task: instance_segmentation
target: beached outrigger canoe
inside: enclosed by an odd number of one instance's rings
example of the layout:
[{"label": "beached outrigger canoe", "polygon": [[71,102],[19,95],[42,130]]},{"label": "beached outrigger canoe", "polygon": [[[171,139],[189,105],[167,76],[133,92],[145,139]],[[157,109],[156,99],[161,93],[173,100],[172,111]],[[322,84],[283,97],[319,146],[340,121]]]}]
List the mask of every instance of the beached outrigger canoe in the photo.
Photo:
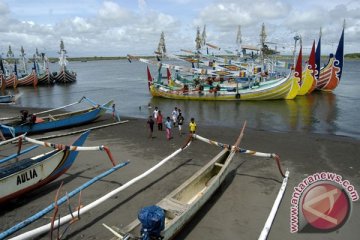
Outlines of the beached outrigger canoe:
[{"label": "beached outrigger canoe", "polygon": [[[184,201],[192,202],[194,206],[194,210],[200,207],[196,204],[203,204],[207,198],[209,198],[215,187],[216,189],[224,179],[229,171],[229,165],[231,160],[236,152],[256,156],[275,159],[276,161],[282,176],[285,176],[281,170],[279,157],[275,154],[271,153],[264,153],[243,149],[236,146],[232,146],[207,139],[197,135],[193,134],[187,141],[185,145],[174,152],[143,173],[131,179],[117,188],[99,198],[85,206],[67,215],[52,221],[52,222],[23,233],[11,239],[15,240],[20,239],[33,239],[49,231],[52,231],[67,223],[74,221],[76,219],[80,219],[80,216],[90,211],[134,184],[143,179],[159,168],[167,162],[189,147],[192,139],[197,139],[219,147],[224,149],[208,164],[203,168],[203,173],[198,172],[191,179],[195,181],[187,181],[187,183],[178,188],[183,190],[189,194],[193,191],[198,191],[199,195],[195,196],[196,193],[192,193],[193,198],[180,193],[171,196],[179,198],[179,202],[182,201],[185,207]],[[117,237],[119,233],[107,226]],[[236,144],[240,141],[245,125]],[[177,225],[182,226],[182,222],[176,222]],[[172,220],[174,221],[180,219],[177,218]],[[197,211],[193,211],[192,215]],[[203,199],[201,194],[203,194]]]},{"label": "beached outrigger canoe", "polygon": [[[84,133],[69,147],[65,147],[65,145],[57,145],[58,149],[53,145],[55,149],[49,152],[29,158],[28,158],[12,163],[0,168],[0,203],[16,198],[25,193],[38,188],[56,179],[68,170],[76,159],[78,152],[73,150],[84,143],[90,131]],[[18,139],[26,138],[24,135]]]},{"label": "beached outrigger canoe", "polygon": [[[20,135],[24,133],[31,133],[40,132],[51,131],[55,129],[64,128],[84,124],[92,121],[96,119],[105,113],[109,109],[113,102],[112,100],[107,103],[102,105],[94,104],[91,102],[93,106],[89,108],[83,110],[51,115],[49,112],[60,109],[64,108],[66,106],[35,114],[34,118],[29,120],[27,119],[21,119],[20,117],[4,119],[0,119],[4,122],[0,125],[0,129],[5,136],[15,136]],[[80,103],[83,99],[88,100],[84,96],[80,101],[74,104]]]},{"label": "beached outrigger canoe", "polygon": [[[239,146],[244,132],[245,124],[238,138],[233,146],[219,143],[194,134],[191,137],[223,148],[223,150],[185,182],[155,205],[141,209],[138,216],[140,218],[135,220],[128,225],[122,228],[110,227],[104,224],[103,225],[113,233],[117,239],[126,239],[131,240],[140,239],[144,240],[151,239],[161,239],[165,240],[173,238],[207,201],[219,187],[227,176],[230,171],[230,165],[234,157],[237,152],[244,153],[246,152],[257,156],[257,152],[241,149]],[[275,157],[275,155],[263,155],[269,157]],[[278,163],[279,169],[281,170],[279,162]]]},{"label": "beached outrigger canoe", "polygon": [[25,193],[38,188],[54,180],[66,172],[73,164],[77,156],[79,151],[105,151],[111,161],[114,167],[115,163],[111,153],[108,147],[101,145],[102,146],[88,147],[82,146],[91,131],[87,131],[79,136],[72,145],[55,144],[34,139],[22,135],[6,141],[0,142],[1,146],[13,141],[18,140],[18,147],[17,154],[11,156],[11,157],[1,159],[1,165],[27,152],[31,152],[34,148],[34,146],[30,147],[22,152],[20,147],[25,140],[36,145],[55,149],[49,152],[29,158],[22,159],[16,162],[10,163],[0,168],[0,203],[16,198]]}]

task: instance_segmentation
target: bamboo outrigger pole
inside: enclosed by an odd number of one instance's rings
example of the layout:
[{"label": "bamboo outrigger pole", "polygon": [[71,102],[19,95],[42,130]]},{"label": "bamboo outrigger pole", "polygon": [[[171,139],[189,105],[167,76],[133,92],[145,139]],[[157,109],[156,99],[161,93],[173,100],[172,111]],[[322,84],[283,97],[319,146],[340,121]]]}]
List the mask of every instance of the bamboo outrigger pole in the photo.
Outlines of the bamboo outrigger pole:
[{"label": "bamboo outrigger pole", "polygon": [[110,198],[142,179],[147,176],[171,159],[184,150],[189,146],[191,142],[191,138],[189,138],[185,145],[174,152],[167,157],[162,160],[147,171],[132,179],[123,185],[106,194],[100,198],[87,205],[80,209],[57,220],[53,222],[53,227],[51,223],[50,223],[24,233],[15,237],[10,239],[16,240],[34,238],[49,231],[50,229],[55,228],[69,222],[73,219],[73,216],[79,217],[81,215],[96,207]]}]

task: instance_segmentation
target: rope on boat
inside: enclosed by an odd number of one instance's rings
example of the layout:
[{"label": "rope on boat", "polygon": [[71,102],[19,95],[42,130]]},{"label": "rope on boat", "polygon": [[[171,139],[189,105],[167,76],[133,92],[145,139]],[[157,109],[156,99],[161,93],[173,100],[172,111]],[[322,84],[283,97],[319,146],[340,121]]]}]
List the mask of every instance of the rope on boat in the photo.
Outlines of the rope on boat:
[{"label": "rope on boat", "polygon": [[251,150],[244,149],[236,146],[231,146],[231,145],[218,142],[202,137],[196,134],[192,134],[193,139],[194,138],[210,144],[213,145],[223,148],[230,149],[234,147],[235,147],[236,151],[240,153],[243,153],[259,157],[269,158],[273,158],[275,160],[280,173],[284,179],[285,176],[281,167],[280,158],[277,154],[273,153],[267,153],[259,152]]},{"label": "rope on boat", "polygon": [[276,198],[273,206],[269,215],[262,231],[258,239],[259,240],[266,240],[269,232],[270,232],[271,226],[272,224],[278,209],[282,199],[287,185],[289,174],[290,174],[289,171],[286,171],[285,176],[282,183],[281,187]]},{"label": "rope on boat", "polygon": [[71,135],[84,132],[90,130],[98,129],[110,126],[121,124],[129,122],[129,120],[125,120],[123,121],[112,123],[106,124],[98,126],[92,127],[85,129],[75,131],[67,133],[53,135],[37,138],[37,140],[41,140],[54,138],[59,137]]},{"label": "rope on boat", "polygon": [[158,168],[187,148],[192,143],[190,139],[186,144],[186,145],[180,148],[165,158],[148,170],[136,177],[127,182],[123,185],[106,194],[100,198],[96,200],[85,206],[78,211],[72,213],[62,217],[56,222],[55,221],[53,226],[51,226],[51,223],[42,226],[21,234],[11,239],[16,240],[34,238],[49,231],[50,229],[55,228],[64,224],[72,220],[73,219],[72,214],[78,217],[83,214],[94,208],[117,194],[150,174]]},{"label": "rope on boat", "polygon": [[61,205],[65,202],[70,198],[74,196],[86,188],[117,170],[125,166],[131,162],[127,161],[126,161],[115,166],[108,170],[93,178],[79,187],[64,196],[58,200],[57,201],[58,192],[57,192],[54,203],[51,204],[42,210],[33,215],[25,220],[15,225],[1,233],[0,234],[0,239],[6,238],[7,237],[37,220],[54,209],[55,208]]}]

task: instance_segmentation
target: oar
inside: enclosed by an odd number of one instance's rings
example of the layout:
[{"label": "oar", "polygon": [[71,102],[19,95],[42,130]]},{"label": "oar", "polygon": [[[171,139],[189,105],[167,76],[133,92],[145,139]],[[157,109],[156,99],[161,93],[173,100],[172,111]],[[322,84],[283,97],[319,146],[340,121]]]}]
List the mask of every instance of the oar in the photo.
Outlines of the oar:
[{"label": "oar", "polygon": [[130,163],[127,161],[123,163],[121,163],[110,169],[93,178],[84,184],[69,193],[47,207],[35,214],[23,221],[17,224],[1,233],[0,234],[0,239],[3,239],[23,228],[40,218],[46,214],[53,210],[56,205],[59,206],[65,202],[70,198],[74,196],[80,192],[81,191],[90,186],[94,183],[100,180],[106,176],[123,167]]},{"label": "oar", "polygon": [[[72,220],[74,215],[78,217],[83,214],[96,207],[110,198],[114,196],[120,192],[125,189],[147,176],[158,168],[177,155],[184,150],[189,146],[191,142],[191,138],[189,138],[185,145],[174,152],[170,155],[165,158],[151,168],[145,172],[127,182],[123,185],[106,194],[100,198],[96,200],[85,206],[79,210],[67,215],[60,218],[54,224],[53,228],[56,228]],[[21,234],[11,239],[19,239],[25,239],[34,238],[44,233],[48,232],[52,228],[50,223]]]},{"label": "oar", "polygon": [[266,153],[249,150],[227,144],[222,143],[202,137],[196,134],[192,134],[193,139],[194,138],[210,144],[218,146],[218,147],[230,149],[233,147],[235,147],[237,152],[242,153],[243,153],[255,156],[267,158],[273,158],[276,162],[281,175],[283,176],[281,177],[285,177],[285,176],[282,170],[280,162],[280,158],[277,154],[273,153]]}]

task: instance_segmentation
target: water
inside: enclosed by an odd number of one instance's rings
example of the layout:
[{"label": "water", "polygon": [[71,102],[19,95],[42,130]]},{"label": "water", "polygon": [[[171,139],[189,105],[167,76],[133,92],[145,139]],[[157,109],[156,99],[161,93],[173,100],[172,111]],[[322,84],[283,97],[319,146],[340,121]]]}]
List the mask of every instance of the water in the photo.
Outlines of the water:
[{"label": "water", "polygon": [[[69,68],[78,73],[77,83],[65,86],[58,85],[52,86],[41,86],[35,89],[31,87],[20,87],[18,90],[22,95],[17,104],[23,107],[39,107],[50,108],[62,106],[78,101],[83,95],[99,103],[104,103],[111,99],[115,100],[116,106],[122,116],[145,118],[151,113],[153,109],[148,109],[148,104],[159,107],[165,117],[171,115],[172,109],[176,106],[181,109],[187,123],[191,117],[195,118],[199,127],[203,124],[217,125],[229,127],[240,127],[246,119],[248,127],[262,130],[288,132],[293,131],[341,135],[360,139],[360,131],[357,127],[360,122],[360,83],[358,79],[360,75],[360,61],[345,61],[343,75],[340,84],[334,92],[315,92],[308,96],[299,96],[293,100],[283,100],[248,102],[216,102],[171,100],[158,98],[152,98],[148,91],[146,71],[146,65],[139,62],[130,63],[124,59],[116,61],[105,61],[71,62]],[[57,71],[58,65],[52,64],[51,71]],[[84,105],[77,105],[72,108],[83,109]],[[156,69],[151,69],[154,74]]]}]

